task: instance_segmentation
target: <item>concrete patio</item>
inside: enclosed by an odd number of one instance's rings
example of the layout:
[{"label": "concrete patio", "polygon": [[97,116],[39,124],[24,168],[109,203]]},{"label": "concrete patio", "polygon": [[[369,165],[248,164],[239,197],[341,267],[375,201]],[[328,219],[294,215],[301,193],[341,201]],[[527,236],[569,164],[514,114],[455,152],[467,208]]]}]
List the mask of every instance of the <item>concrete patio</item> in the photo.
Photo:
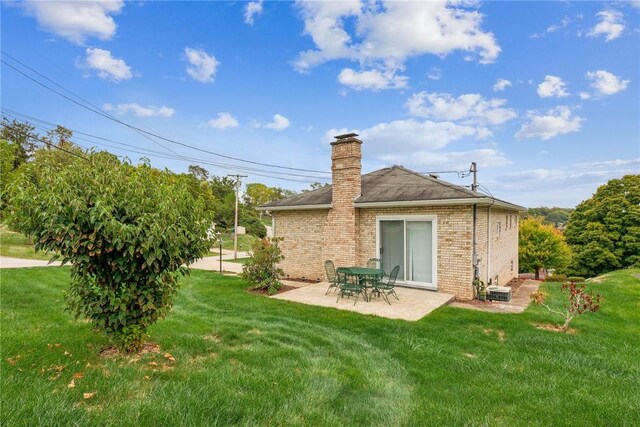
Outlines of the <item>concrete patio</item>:
[{"label": "concrete patio", "polygon": [[390,295],[391,306],[381,297],[373,297],[370,302],[364,301],[361,296],[355,306],[354,303],[355,297],[349,298],[345,297],[335,302],[338,296],[337,292],[331,292],[325,296],[329,283],[322,282],[305,286],[273,296],[272,298],[296,302],[304,304],[333,308],[394,319],[398,319],[410,321],[417,321],[431,312],[454,299],[454,295],[431,291],[410,288],[396,287],[399,300]]},{"label": "concrete patio", "polygon": [[507,302],[491,301],[482,302],[477,300],[471,301],[456,301],[451,304],[454,307],[497,313],[520,313],[524,312],[531,302],[530,294],[536,292],[540,284],[539,281],[528,279],[513,293],[511,301]]}]

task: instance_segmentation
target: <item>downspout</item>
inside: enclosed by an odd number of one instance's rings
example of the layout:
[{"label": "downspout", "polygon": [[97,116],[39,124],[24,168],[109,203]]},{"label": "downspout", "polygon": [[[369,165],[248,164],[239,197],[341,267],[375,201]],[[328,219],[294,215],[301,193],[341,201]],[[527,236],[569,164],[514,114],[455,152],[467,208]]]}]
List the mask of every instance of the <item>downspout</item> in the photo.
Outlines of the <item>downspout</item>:
[{"label": "downspout", "polygon": [[489,283],[491,272],[491,239],[490,235],[491,225],[491,205],[487,209],[487,268],[486,283]]},{"label": "downspout", "polygon": [[[473,217],[472,252],[472,259],[473,275],[473,279],[479,278],[479,259],[477,251],[477,204],[473,203]],[[471,188],[473,192],[477,192],[478,185],[477,182],[477,167],[476,162],[472,162],[471,165],[470,171],[473,175],[473,183]]]}]

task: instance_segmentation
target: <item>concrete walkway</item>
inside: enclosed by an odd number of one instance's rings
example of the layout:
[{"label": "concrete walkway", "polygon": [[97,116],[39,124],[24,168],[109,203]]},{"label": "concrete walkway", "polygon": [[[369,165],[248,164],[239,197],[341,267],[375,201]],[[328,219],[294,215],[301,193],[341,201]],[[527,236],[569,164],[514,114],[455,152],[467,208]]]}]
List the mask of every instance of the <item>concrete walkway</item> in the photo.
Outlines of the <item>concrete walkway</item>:
[{"label": "concrete walkway", "polygon": [[529,296],[538,290],[540,282],[535,280],[527,279],[514,293],[510,302],[489,301],[485,302],[475,300],[471,302],[459,301],[453,302],[450,306],[489,312],[502,313],[523,313],[529,305],[531,301]]},{"label": "concrete walkway", "polygon": [[42,260],[16,258],[0,256],[0,269],[11,268],[16,268],[39,267],[43,267],[48,266],[53,267],[62,265],[60,261],[56,261],[50,264],[46,261]]},{"label": "concrete walkway", "polygon": [[[60,266],[62,262],[56,261],[50,264],[49,265],[48,261],[40,260],[16,258],[0,256],[0,269],[11,268],[48,267]],[[199,260],[192,264],[190,268],[212,271],[219,271],[219,256],[213,257],[206,257]],[[222,262],[223,271],[238,274],[242,271],[242,264],[224,261],[226,259],[233,259],[233,251],[230,250],[231,254],[223,254],[223,264]],[[239,252],[237,257],[242,258],[247,257],[247,254],[243,252]]]},{"label": "concrete walkway", "polygon": [[[191,268],[195,269],[211,271],[219,272],[220,266],[219,259],[218,255],[214,257],[206,257],[201,259],[190,265]],[[225,262],[223,256],[222,268],[224,272],[228,272],[238,274],[242,271],[242,264],[238,263],[229,262]]]},{"label": "concrete walkway", "polygon": [[394,319],[416,321],[453,299],[454,295],[410,288],[396,287],[399,300],[390,295],[391,305],[387,304],[382,297],[373,297],[370,302],[364,301],[361,296],[354,306],[355,297],[341,298],[336,302],[338,295],[335,291],[325,295],[329,283],[322,282],[302,287],[276,295],[271,298],[296,302],[309,305],[328,307]]}]

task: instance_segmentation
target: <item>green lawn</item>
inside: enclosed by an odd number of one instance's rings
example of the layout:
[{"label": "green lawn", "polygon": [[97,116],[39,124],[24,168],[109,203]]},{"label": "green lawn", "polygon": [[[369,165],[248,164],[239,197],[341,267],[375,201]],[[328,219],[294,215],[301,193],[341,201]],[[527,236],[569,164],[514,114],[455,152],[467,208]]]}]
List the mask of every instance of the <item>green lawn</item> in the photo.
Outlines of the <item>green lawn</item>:
[{"label": "green lawn", "polygon": [[[252,235],[247,234],[243,235],[238,235],[238,250],[241,251],[246,252],[250,251],[253,243],[257,238]],[[223,249],[232,250],[234,249],[233,237],[233,233],[226,233],[222,235],[223,241]]]},{"label": "green lawn", "polygon": [[[152,328],[150,339],[162,346],[162,353],[133,357],[102,358],[97,354],[106,342],[92,334],[90,324],[75,320],[63,310],[62,299],[70,271],[66,268],[2,270],[0,318],[1,326],[1,417],[3,425],[299,425],[318,426],[357,425],[402,426],[432,425],[551,426],[577,425],[640,426],[640,280],[632,276],[640,270],[611,273],[603,283],[590,285],[605,295],[602,311],[575,320],[576,334],[571,335],[536,329],[533,324],[558,321],[541,307],[533,307],[523,314],[491,314],[444,306],[418,322],[397,321],[280,301],[249,293],[241,279],[198,271],[184,281],[172,315]],[[551,294],[551,301],[558,301],[558,284],[544,283],[543,288]],[[75,388],[68,387],[75,373],[84,377],[74,379]],[[96,393],[91,399],[83,399],[83,393]]]},{"label": "green lawn", "polygon": [[24,235],[10,231],[4,224],[0,224],[0,255],[9,257],[35,259],[42,260],[48,260],[52,257],[52,253],[44,252],[41,251],[37,252],[34,249],[32,241]]}]

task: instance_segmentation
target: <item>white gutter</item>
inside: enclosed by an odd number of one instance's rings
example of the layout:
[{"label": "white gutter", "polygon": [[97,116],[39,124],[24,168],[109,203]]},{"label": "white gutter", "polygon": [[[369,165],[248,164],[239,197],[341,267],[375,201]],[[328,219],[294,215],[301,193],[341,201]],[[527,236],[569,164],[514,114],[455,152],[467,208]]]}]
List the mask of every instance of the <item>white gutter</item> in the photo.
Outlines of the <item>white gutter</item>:
[{"label": "white gutter", "polygon": [[258,207],[255,209],[262,211],[285,211],[308,210],[316,210],[329,209],[333,206],[330,204],[317,204],[313,205],[303,205],[281,206]]},{"label": "white gutter", "polygon": [[476,204],[480,206],[495,206],[518,211],[525,211],[526,208],[506,202],[489,198],[460,198],[456,199],[422,200],[400,201],[374,202],[357,202],[353,205],[358,208],[372,208],[395,207],[437,206],[470,205]]},{"label": "white gutter", "polygon": [[[526,208],[521,206],[502,201],[489,198],[460,198],[456,199],[421,200],[399,201],[375,202],[354,202],[354,208],[375,208],[398,207],[444,206],[466,205],[491,206],[499,207],[516,211],[526,211]],[[313,205],[301,205],[258,207],[257,209],[261,211],[285,211],[308,210],[316,210],[329,209],[333,206],[330,204],[315,204]]]}]

